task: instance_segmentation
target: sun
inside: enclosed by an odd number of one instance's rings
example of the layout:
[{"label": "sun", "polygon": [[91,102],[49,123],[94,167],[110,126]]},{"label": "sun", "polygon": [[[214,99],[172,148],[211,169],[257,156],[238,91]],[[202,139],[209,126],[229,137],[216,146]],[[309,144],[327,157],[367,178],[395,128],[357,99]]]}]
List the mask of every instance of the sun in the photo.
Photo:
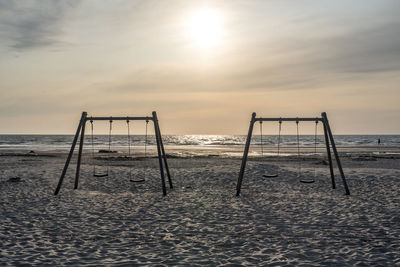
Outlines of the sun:
[{"label": "sun", "polygon": [[221,41],[222,19],[220,14],[216,10],[208,9],[203,9],[195,12],[188,18],[187,25],[187,32],[191,39],[197,44],[202,47],[209,47],[217,45]]}]

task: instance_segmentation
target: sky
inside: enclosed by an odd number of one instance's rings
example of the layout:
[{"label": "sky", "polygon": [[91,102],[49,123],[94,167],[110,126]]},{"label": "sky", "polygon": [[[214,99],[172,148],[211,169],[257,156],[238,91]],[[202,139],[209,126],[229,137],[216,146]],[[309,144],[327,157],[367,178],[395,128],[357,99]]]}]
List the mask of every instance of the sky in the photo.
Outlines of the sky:
[{"label": "sky", "polygon": [[[316,0],[280,1],[186,1],[152,0],[140,1],[32,0],[20,1],[0,0],[0,134],[73,134],[83,110],[94,116],[146,116],[157,110],[162,132],[166,134],[246,134],[252,111],[259,117],[315,117],[326,111],[335,134],[400,134],[400,1],[375,0],[333,1]],[[264,125],[264,133],[276,134],[277,124]],[[303,124],[301,133],[312,133],[313,125]],[[286,134],[295,134],[293,125],[287,125]],[[98,125],[100,131],[107,132],[106,125]],[[125,132],[122,121],[118,131]]]}]

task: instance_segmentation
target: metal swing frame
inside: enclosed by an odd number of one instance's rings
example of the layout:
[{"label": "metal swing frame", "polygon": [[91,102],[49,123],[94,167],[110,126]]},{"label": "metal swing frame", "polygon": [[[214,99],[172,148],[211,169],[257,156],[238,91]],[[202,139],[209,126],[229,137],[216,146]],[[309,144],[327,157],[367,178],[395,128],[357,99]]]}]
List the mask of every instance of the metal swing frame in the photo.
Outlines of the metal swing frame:
[{"label": "metal swing frame", "polygon": [[171,190],[173,186],[171,178],[167,161],[167,157],[165,151],[159,126],[156,112],[152,111],[152,116],[142,117],[88,117],[86,112],[82,112],[81,118],[78,126],[72,143],[71,148],[66,161],[63,169],[57,186],[55,190],[54,195],[58,194],[60,190],[67,171],[75,149],[79,136],[80,136],[77,164],[75,176],[74,190],[78,188],[80,171],[81,160],[84,141],[85,131],[86,122],[91,120],[95,121],[106,120],[113,120],[146,121],[152,121],[154,125],[159,164],[162,190],[164,196],[167,194],[165,178],[165,172],[166,172],[169,184]]},{"label": "metal swing frame", "polygon": [[255,111],[252,114],[249,128],[245,146],[240,170],[236,188],[236,196],[240,196],[241,186],[243,181],[250,145],[250,143],[253,131],[254,125],[256,122],[273,121],[281,122],[286,121],[298,122],[303,121],[313,121],[315,122],[320,121],[323,125],[325,141],[328,159],[330,171],[332,185],[332,189],[336,189],[335,177],[333,169],[333,165],[331,153],[331,147],[337,164],[337,166],[341,176],[346,195],[350,195],[350,193],[337,150],[332,132],[329,123],[326,112],[321,112],[321,117],[311,118],[261,118],[257,118]]}]

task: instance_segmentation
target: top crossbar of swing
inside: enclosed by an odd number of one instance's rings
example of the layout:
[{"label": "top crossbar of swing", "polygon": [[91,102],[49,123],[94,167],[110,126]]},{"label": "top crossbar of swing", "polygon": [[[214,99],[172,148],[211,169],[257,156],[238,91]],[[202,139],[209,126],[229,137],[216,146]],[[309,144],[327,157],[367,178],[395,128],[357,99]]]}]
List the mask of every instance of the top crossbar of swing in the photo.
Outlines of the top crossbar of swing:
[{"label": "top crossbar of swing", "polygon": [[140,120],[144,120],[149,121],[155,119],[152,117],[132,117],[126,116],[128,117],[86,117],[86,121],[105,120],[113,120],[111,121],[118,120],[127,120],[131,121]]},{"label": "top crossbar of swing", "polygon": [[296,121],[294,122],[303,121],[323,121],[323,119],[318,117],[314,117],[316,118],[255,118],[256,123],[258,121],[262,122],[263,121]]}]

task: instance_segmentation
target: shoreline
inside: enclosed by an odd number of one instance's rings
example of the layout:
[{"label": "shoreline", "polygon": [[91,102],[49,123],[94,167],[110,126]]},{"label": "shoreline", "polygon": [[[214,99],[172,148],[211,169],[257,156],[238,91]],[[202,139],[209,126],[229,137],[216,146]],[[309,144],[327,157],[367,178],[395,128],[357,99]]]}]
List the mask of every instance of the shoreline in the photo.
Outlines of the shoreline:
[{"label": "shoreline", "polygon": [[[168,157],[175,158],[219,157],[224,158],[241,158],[243,155],[244,146],[172,146],[166,145],[165,150]],[[400,157],[400,146],[337,146],[338,152],[341,157],[346,157],[369,156],[378,158],[381,157]],[[265,146],[262,152],[260,146],[252,145],[249,154],[249,158],[257,158],[274,159],[282,157],[289,158],[298,157],[297,147],[290,146],[290,147],[285,146],[280,148],[280,152],[278,156],[276,147]],[[69,153],[69,149],[40,149],[36,150],[28,148],[0,149],[0,157],[16,155],[21,156],[52,156],[65,156]],[[314,147],[300,147],[300,158],[304,158],[321,157],[326,156],[326,147],[318,146],[315,154]],[[96,149],[94,152],[95,157],[99,156],[104,157],[128,157],[128,149],[125,147],[113,147],[112,149],[116,153],[101,153],[101,149]],[[144,157],[143,147],[131,147],[131,158]],[[147,156],[152,157],[157,157],[157,152],[154,146],[147,147]],[[84,147],[83,152],[84,157],[88,157],[93,154],[92,150]],[[78,146],[74,149],[74,156],[77,154]]]}]

